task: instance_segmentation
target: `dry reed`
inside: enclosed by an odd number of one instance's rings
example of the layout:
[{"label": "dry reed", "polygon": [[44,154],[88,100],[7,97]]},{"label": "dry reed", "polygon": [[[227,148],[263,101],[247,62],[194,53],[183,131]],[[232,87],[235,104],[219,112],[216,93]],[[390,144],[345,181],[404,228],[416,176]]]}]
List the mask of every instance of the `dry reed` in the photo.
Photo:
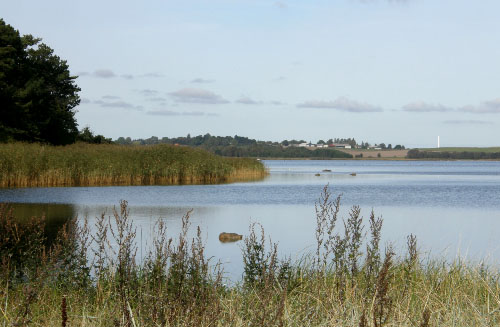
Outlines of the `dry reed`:
[{"label": "dry reed", "polygon": [[170,145],[136,146],[77,144],[66,146],[52,146],[36,144],[15,143],[0,145],[0,187],[25,187],[135,185],[203,184],[253,180],[264,177],[266,173],[264,166],[258,160],[243,158],[228,158],[217,156],[201,149]]}]

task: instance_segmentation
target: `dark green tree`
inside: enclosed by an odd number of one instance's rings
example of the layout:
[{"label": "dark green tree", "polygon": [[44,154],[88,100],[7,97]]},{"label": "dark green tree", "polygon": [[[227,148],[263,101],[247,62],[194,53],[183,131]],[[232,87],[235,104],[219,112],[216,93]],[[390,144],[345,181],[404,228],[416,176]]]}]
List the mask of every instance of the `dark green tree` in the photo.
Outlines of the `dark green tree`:
[{"label": "dark green tree", "polygon": [[90,127],[86,126],[79,132],[77,136],[76,141],[94,144],[109,144],[113,142],[110,138],[106,138],[102,135],[94,135],[93,131],[90,130]]},{"label": "dark green tree", "polygon": [[29,35],[20,36],[19,32],[0,18],[0,141],[15,140],[33,142],[43,142],[57,145],[73,143],[78,135],[77,123],[74,116],[76,112],[75,107],[79,104],[80,100],[78,93],[80,89],[75,83],[76,77],[70,75],[69,69],[66,61],[54,54],[52,49],[33,36]]}]

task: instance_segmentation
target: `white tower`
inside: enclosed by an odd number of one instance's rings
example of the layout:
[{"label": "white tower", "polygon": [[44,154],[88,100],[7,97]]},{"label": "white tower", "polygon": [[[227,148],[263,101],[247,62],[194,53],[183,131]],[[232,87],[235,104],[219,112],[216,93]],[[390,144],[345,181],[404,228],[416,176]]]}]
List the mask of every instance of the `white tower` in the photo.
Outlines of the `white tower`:
[{"label": "white tower", "polygon": [[437,139],[437,147],[440,148],[440,136],[438,136]]}]

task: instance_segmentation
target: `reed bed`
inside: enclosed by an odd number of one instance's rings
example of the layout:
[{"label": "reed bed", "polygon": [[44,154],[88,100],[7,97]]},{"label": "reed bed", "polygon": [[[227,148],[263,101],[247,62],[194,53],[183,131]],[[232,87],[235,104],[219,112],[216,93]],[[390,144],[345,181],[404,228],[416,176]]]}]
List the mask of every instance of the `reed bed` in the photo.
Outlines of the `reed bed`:
[{"label": "reed bed", "polygon": [[76,144],[65,146],[52,146],[36,144],[15,143],[0,145],[0,187],[28,187],[138,185],[198,184],[218,183],[259,179],[266,175],[266,171],[263,165],[254,159],[240,158],[226,158],[217,156],[201,149],[169,145],[135,146],[80,144]]},{"label": "reed bed", "polygon": [[416,237],[409,234],[405,254],[396,257],[391,246],[379,247],[383,221],[372,212],[365,222],[358,207],[354,206],[347,217],[339,217],[340,197],[332,198],[326,187],[316,206],[316,251],[297,261],[277,257],[277,245],[271,242],[260,225],[252,225],[241,246],[245,271],[240,282],[227,286],[221,265],[206,258],[200,229],[193,239],[188,239],[190,211],[182,217],[182,228],[179,235],[170,236],[162,220],[158,220],[149,254],[143,263],[135,263],[135,230],[125,201],[108,217],[97,217],[93,235],[89,235],[89,227],[84,219],[78,224],[73,221],[64,226],[50,247],[44,247],[43,236],[38,232],[44,219],[34,218],[24,229],[19,229],[11,211],[5,206],[0,206],[0,250],[2,257],[0,288],[0,325],[5,326],[362,326],[500,326],[500,289],[499,272],[495,269],[458,260],[421,259]]}]

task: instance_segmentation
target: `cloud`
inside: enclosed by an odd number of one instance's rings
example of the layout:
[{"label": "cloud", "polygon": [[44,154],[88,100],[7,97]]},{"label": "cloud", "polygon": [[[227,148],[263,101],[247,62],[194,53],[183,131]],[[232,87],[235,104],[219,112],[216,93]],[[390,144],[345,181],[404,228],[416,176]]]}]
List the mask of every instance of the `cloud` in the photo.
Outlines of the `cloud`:
[{"label": "cloud", "polygon": [[154,95],[158,94],[158,91],[150,89],[141,89],[143,90],[138,90],[136,91],[143,95],[147,97],[156,96]]},{"label": "cloud", "polygon": [[402,107],[402,111],[413,112],[459,112],[477,114],[500,114],[500,98],[491,100],[485,101],[477,105],[469,105],[457,108],[457,109],[439,104],[431,104],[421,101],[408,104]]},{"label": "cloud", "polygon": [[206,79],[200,78],[196,78],[190,81],[190,83],[206,84],[216,82],[213,80]]},{"label": "cloud", "polygon": [[411,112],[447,112],[452,111],[455,109],[439,104],[431,104],[424,102],[420,101],[418,102],[414,102],[406,105],[402,107],[403,112],[404,111]]},{"label": "cloud", "polygon": [[112,70],[106,69],[101,69],[94,71],[95,72],[91,75],[98,78],[112,78],[116,77],[116,75]]},{"label": "cloud", "polygon": [[242,97],[234,102],[238,103],[252,105],[257,105],[263,103],[259,101],[256,101],[248,97]]},{"label": "cloud", "polygon": [[280,101],[270,101],[269,104],[274,105],[284,105],[286,104]]},{"label": "cloud", "polygon": [[465,106],[459,109],[460,111],[469,113],[484,114],[488,114],[493,113],[495,114],[500,113],[500,98],[495,99],[482,102],[480,105],[474,106],[468,105],[470,106]]},{"label": "cloud", "polygon": [[185,88],[174,92],[169,93],[177,102],[188,103],[211,104],[224,104],[229,102],[220,96],[210,91],[204,89],[190,88]]},{"label": "cloud", "polygon": [[100,100],[96,100],[98,101],[94,101],[94,103],[98,104],[102,107],[111,108],[118,108],[130,110],[135,110],[142,111],[143,107],[141,106],[137,106],[127,102],[121,101],[108,102]]},{"label": "cloud", "polygon": [[101,97],[103,98],[101,99],[106,99],[111,100],[120,99],[120,97],[118,96],[109,95],[105,95]]},{"label": "cloud", "polygon": [[146,112],[148,115],[161,116],[204,116],[205,114],[206,113],[198,111],[186,112],[180,112],[168,110],[154,110]]},{"label": "cloud", "polygon": [[91,100],[87,98],[81,98],[80,103],[81,104],[86,104],[91,103]]},{"label": "cloud", "polygon": [[285,9],[288,8],[288,5],[285,3],[281,1],[278,1],[274,2],[274,5],[277,7],[281,9]]},{"label": "cloud", "polygon": [[487,125],[494,124],[490,121],[476,120],[447,120],[442,122],[446,124],[461,125],[465,124],[478,125]]},{"label": "cloud", "polygon": [[[118,77],[116,73],[109,69],[97,69],[99,70],[95,70],[93,73],[85,72],[81,72],[76,75],[80,76],[88,76],[98,78],[106,78],[104,79]],[[149,73],[141,74],[137,75],[129,74],[122,74],[118,76],[125,79],[126,79],[130,80],[136,78],[157,78],[164,77],[164,75],[160,73],[155,72],[151,72]]]},{"label": "cloud", "polygon": [[354,100],[349,99],[345,97],[340,97],[333,101],[319,101],[315,100],[311,101],[307,101],[303,103],[297,104],[297,107],[302,108],[332,109],[341,111],[358,113],[365,112],[380,112],[384,110],[380,107],[376,106],[365,103],[358,102]]},{"label": "cloud", "polygon": [[164,75],[160,73],[156,72],[148,72],[150,73],[146,73],[144,74],[138,75],[138,77],[153,78],[160,78],[164,77]]},{"label": "cloud", "polygon": [[162,97],[154,97],[152,98],[148,98],[147,101],[158,102],[164,102],[168,100]]},{"label": "cloud", "polygon": [[279,76],[275,78],[274,77],[273,81],[278,82],[280,82],[286,80],[286,77],[282,76]]}]

